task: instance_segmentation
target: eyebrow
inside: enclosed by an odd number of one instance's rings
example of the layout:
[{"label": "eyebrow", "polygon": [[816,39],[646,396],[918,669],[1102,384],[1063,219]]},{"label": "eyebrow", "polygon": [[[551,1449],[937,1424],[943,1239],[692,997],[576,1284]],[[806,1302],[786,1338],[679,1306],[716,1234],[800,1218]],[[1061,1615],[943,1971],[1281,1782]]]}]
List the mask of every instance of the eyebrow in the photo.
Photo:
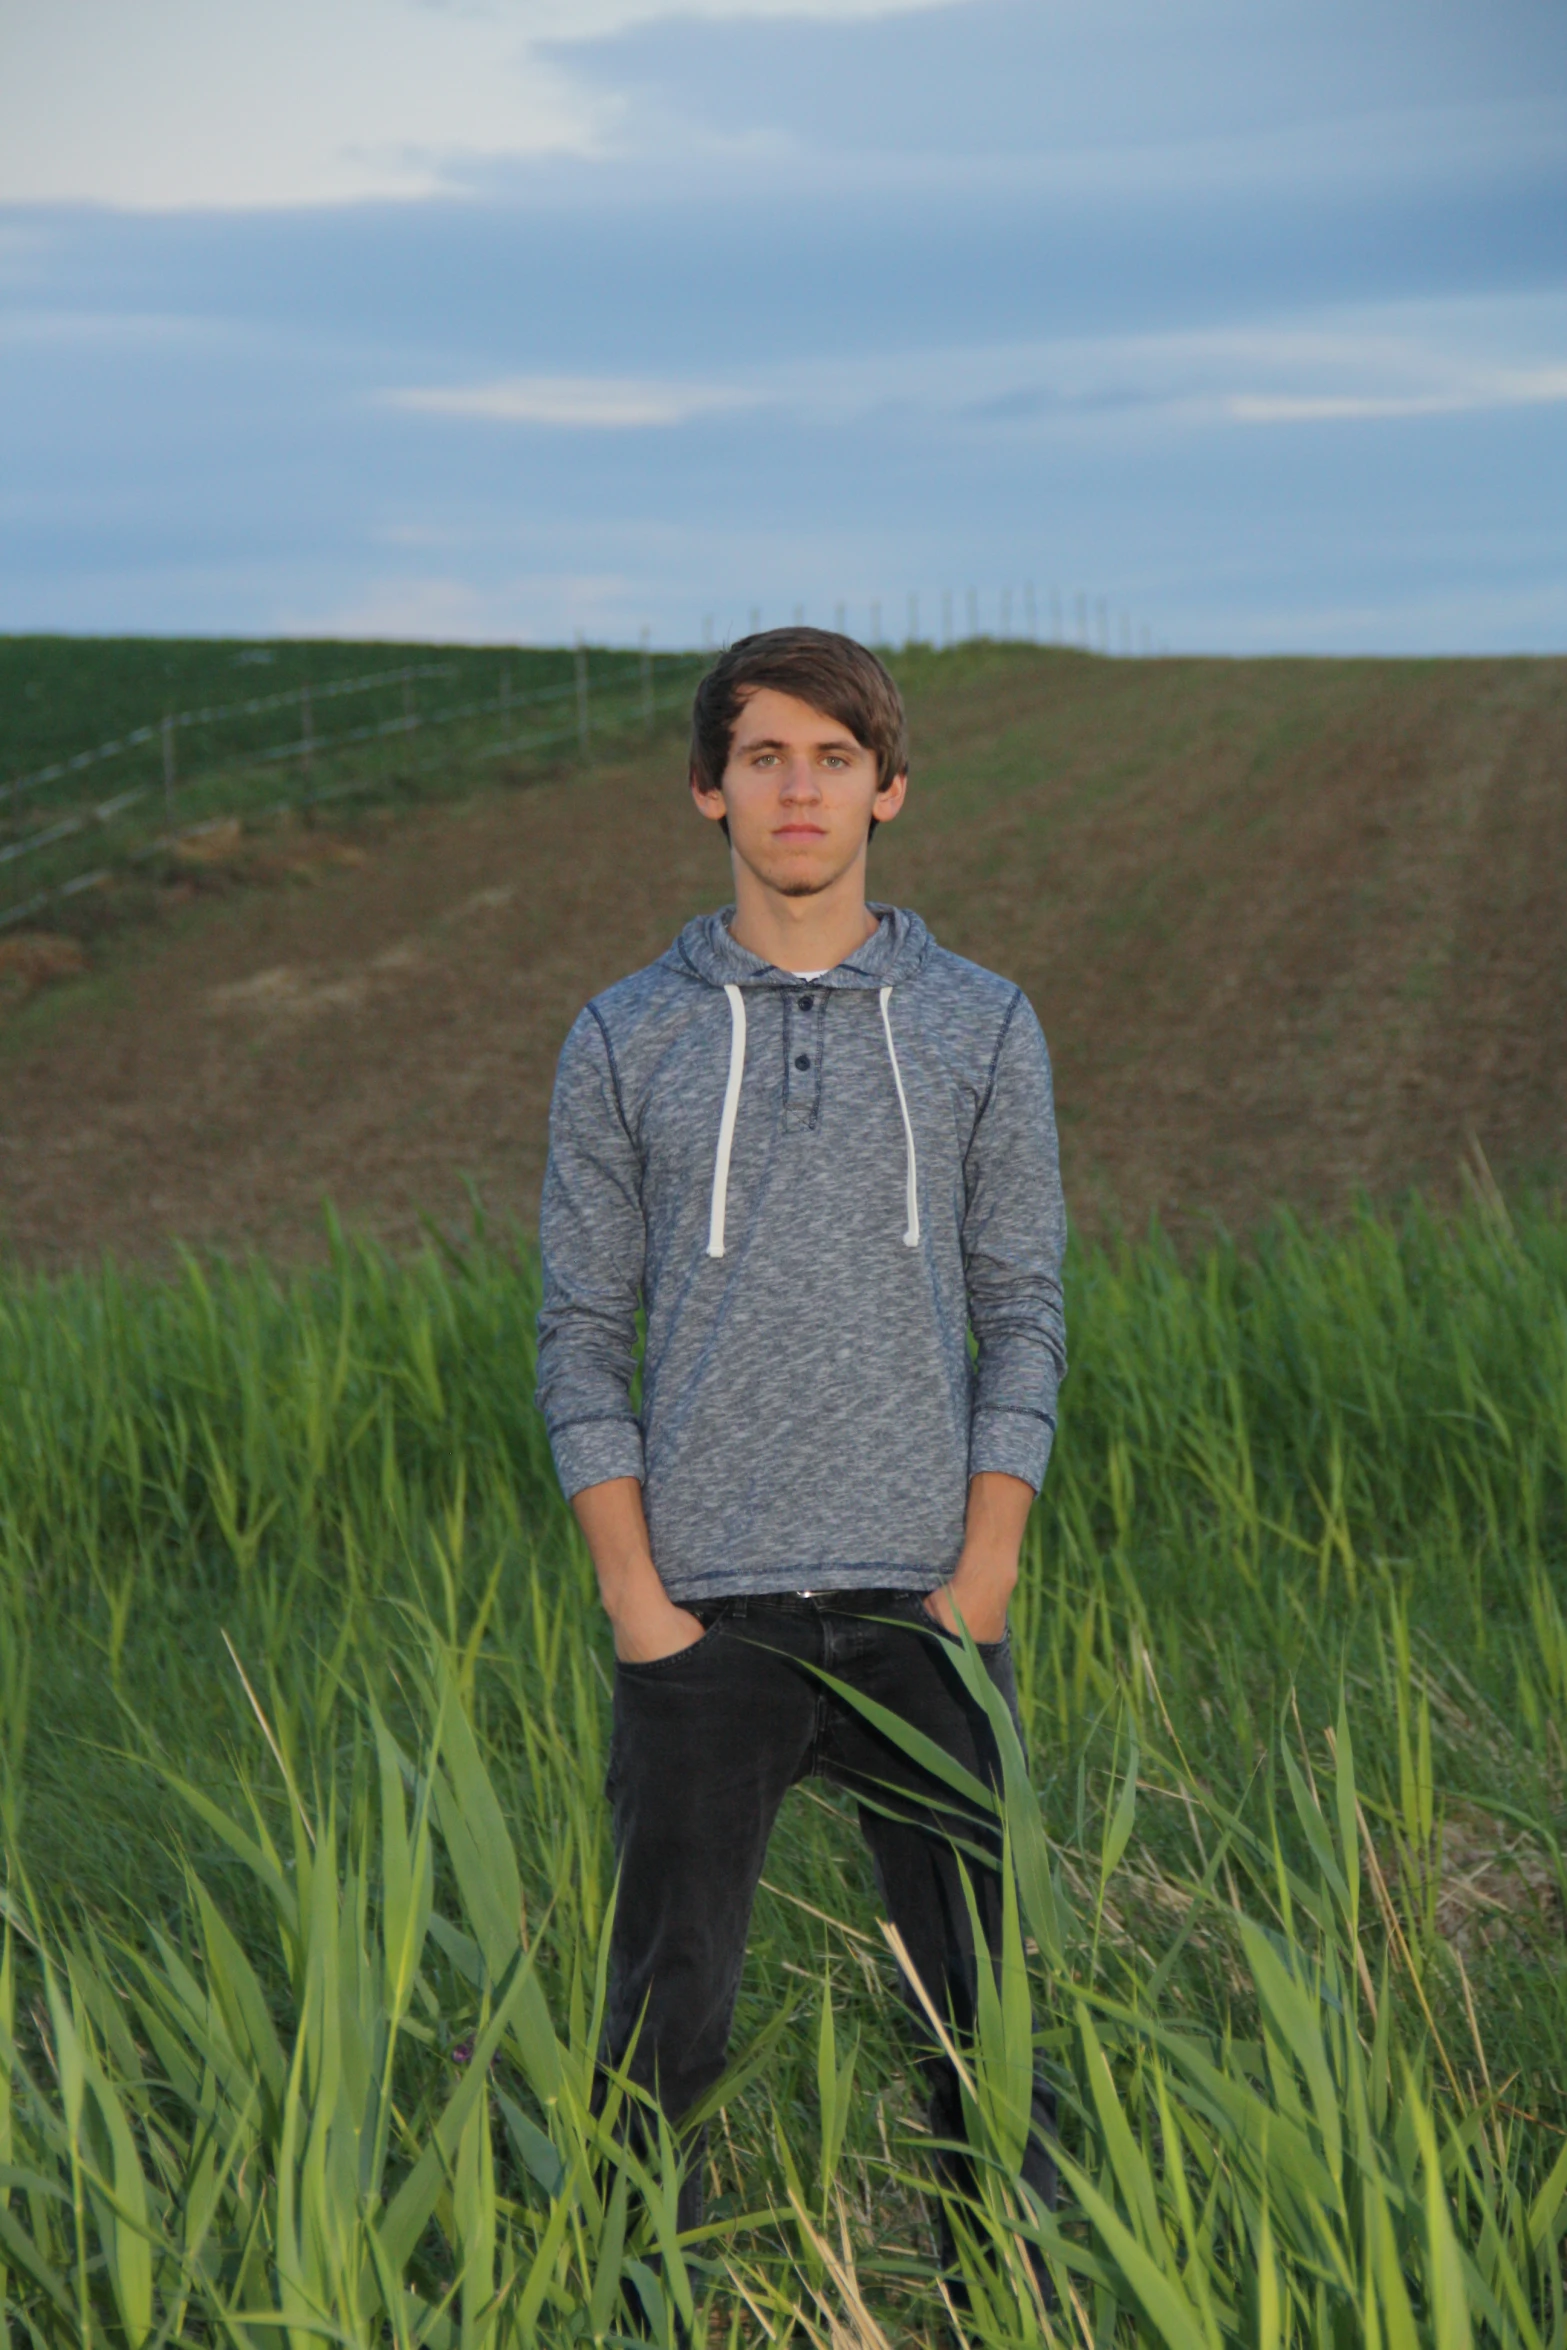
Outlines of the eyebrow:
[{"label": "eyebrow", "polygon": [[[764,750],[787,750],[792,746],[783,738],[747,738],[734,745],[737,752],[746,753]],[[816,751],[833,750],[863,751],[864,747],[851,735],[845,735],[819,740],[809,746]]]}]

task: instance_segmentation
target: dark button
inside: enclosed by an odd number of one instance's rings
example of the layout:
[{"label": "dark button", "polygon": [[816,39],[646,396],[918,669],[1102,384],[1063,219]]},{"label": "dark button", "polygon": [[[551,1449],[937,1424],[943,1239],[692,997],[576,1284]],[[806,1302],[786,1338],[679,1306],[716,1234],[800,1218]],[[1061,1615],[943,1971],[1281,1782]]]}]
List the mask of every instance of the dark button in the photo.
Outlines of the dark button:
[{"label": "dark button", "polygon": [[812,1010],[814,998],[806,994],[799,999],[799,1008],[802,1013],[808,1013]]},{"label": "dark button", "polygon": [[810,1059],[809,1055],[802,1053],[795,1057],[795,1067],[801,1071],[807,1071],[810,1066]]}]

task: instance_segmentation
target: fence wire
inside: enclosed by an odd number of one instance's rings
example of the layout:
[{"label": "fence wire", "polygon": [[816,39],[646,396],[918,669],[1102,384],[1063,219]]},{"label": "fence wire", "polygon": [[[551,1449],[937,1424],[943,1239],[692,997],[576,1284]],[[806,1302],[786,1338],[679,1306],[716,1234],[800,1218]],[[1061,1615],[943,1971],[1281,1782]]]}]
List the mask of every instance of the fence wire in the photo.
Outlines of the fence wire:
[{"label": "fence wire", "polygon": [[452,674],[452,663],[421,665],[326,682],[314,687],[307,684],[234,703],[176,712],[0,785],[0,806],[30,792],[165,737],[169,731],[214,724],[293,705],[307,706],[312,699],[324,701],[385,686]]},{"label": "fence wire", "polygon": [[[462,748],[461,763],[535,757],[574,743],[585,758],[595,737],[645,726],[683,700],[710,656],[623,656],[613,677],[594,684],[585,650],[579,648],[570,677],[518,692],[504,678],[498,690],[422,711],[407,701],[399,714],[324,733],[314,727],[316,705],[372,691],[453,676],[456,663],[428,663],[303,685],[237,702],[182,711],[14,779],[0,788],[0,806],[135,749],[163,741],[164,774],[100,801],[69,807],[0,846],[0,874],[17,873],[24,863],[89,833],[101,839],[140,809],[156,808],[162,820],[145,838],[134,821],[124,829],[108,864],[101,847],[89,867],[59,876],[9,905],[0,905],[0,929],[9,928],[54,904],[112,879],[117,867],[135,867],[235,818],[262,821],[381,791],[394,793],[410,772],[427,771],[447,749],[330,782],[313,780],[317,768],[368,746],[501,716],[509,729],[500,742]],[[176,780],[169,746],[174,732],[291,707],[300,712],[299,730],[284,739],[213,757]],[[213,789],[294,762],[307,778],[304,790],[264,804],[242,794],[214,808]],[[562,702],[574,705],[570,722],[515,731],[512,722],[535,712],[544,719]],[[172,822],[179,802],[193,810],[190,823]]]}]

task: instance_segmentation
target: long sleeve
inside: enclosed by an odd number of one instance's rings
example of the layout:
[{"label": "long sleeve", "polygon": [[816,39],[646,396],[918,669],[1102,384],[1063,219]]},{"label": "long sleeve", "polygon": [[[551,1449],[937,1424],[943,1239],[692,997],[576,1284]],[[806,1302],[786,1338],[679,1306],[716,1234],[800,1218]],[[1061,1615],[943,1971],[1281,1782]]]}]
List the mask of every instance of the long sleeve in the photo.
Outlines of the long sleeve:
[{"label": "long sleeve", "polygon": [[1008,1017],[965,1163],[964,1259],[970,1322],[978,1343],[977,1379],[970,1431],[970,1474],[997,1470],[1041,1487],[1055,1430],[1057,1390],[1067,1368],[1061,1275],[1066,1230],[1048,1052],[1036,1017],[1020,993]]},{"label": "long sleeve", "polygon": [[631,1396],[646,1241],[639,1156],[627,1127],[605,1031],[591,1006],[576,1019],[561,1054],[550,1113],[550,1146],[540,1216],[544,1295],[539,1320],[537,1403],[543,1413],[560,1482],[568,1498],[587,1486],[623,1476],[644,1476],[643,1441]]}]

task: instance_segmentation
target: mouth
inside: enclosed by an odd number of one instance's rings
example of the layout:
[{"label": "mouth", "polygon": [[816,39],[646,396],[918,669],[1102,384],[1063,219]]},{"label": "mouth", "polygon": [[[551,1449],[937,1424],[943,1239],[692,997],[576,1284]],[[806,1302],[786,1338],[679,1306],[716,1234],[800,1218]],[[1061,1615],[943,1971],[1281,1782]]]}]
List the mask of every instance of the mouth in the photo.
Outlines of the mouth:
[{"label": "mouth", "polygon": [[826,828],[802,823],[778,827],[775,831],[774,837],[781,840],[807,841],[826,838]]}]

